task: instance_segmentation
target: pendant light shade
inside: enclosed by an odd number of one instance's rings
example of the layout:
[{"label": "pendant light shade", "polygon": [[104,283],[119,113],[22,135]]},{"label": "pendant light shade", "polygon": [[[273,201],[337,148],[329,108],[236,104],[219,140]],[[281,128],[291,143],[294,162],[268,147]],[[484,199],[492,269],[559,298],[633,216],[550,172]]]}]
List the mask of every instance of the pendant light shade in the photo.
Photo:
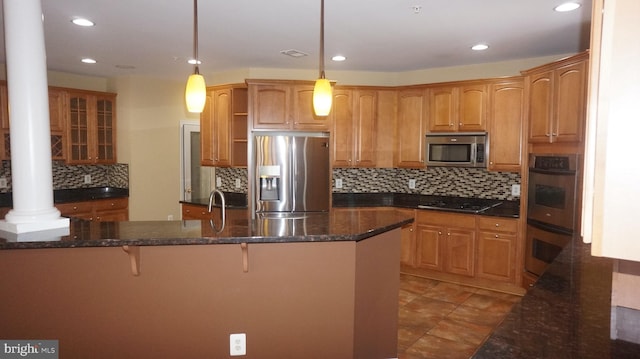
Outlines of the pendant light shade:
[{"label": "pendant light shade", "polygon": [[185,98],[188,111],[192,113],[201,113],[204,108],[206,100],[206,86],[204,78],[202,75],[195,73],[190,75],[187,82],[185,93]]},{"label": "pendant light shade", "polygon": [[324,67],[324,0],[321,0],[320,42],[319,77],[315,83],[313,95],[313,105],[316,116],[324,117],[329,115],[332,104],[332,88],[330,82],[325,78]]},{"label": "pendant light shade", "polygon": [[315,83],[313,95],[313,105],[316,116],[328,116],[330,112],[332,104],[332,88],[330,83],[328,79],[322,78],[318,78]]},{"label": "pendant light shade", "polygon": [[192,113],[201,113],[204,108],[206,100],[206,84],[203,76],[199,74],[199,70],[198,65],[199,61],[198,56],[198,23],[197,4],[197,0],[194,0],[194,57],[195,65],[194,74],[190,75],[188,79],[185,91],[185,99],[188,111]]}]

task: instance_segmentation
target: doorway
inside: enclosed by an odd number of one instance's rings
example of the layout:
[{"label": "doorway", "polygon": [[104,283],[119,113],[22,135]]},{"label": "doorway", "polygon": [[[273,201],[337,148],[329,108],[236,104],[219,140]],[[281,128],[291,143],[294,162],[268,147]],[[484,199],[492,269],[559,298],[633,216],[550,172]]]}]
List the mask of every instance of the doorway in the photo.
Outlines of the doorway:
[{"label": "doorway", "polygon": [[181,200],[188,201],[208,198],[210,192],[213,188],[212,178],[214,178],[212,167],[204,167],[200,165],[201,156],[200,151],[200,126],[198,121],[181,121]]}]

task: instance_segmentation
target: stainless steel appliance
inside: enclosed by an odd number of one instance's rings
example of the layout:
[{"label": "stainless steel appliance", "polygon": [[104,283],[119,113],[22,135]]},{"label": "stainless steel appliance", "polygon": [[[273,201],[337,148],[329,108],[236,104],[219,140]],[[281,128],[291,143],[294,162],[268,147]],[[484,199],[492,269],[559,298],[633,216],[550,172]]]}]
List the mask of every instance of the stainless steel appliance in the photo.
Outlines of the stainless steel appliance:
[{"label": "stainless steel appliance", "polygon": [[477,167],[486,168],[487,164],[488,153],[487,134],[483,132],[470,132],[468,133],[430,133],[426,134],[426,161],[427,166],[446,166],[469,167]]},{"label": "stainless steel appliance", "polygon": [[577,185],[579,156],[575,154],[531,154],[529,160],[529,177],[525,269],[530,272],[539,276],[561,251],[573,238],[576,231],[576,207]]},{"label": "stainless steel appliance", "polygon": [[256,214],[277,214],[286,213],[328,211],[330,207],[330,166],[329,133],[314,133],[282,132],[276,133],[254,132],[253,137],[253,176],[252,185]]}]

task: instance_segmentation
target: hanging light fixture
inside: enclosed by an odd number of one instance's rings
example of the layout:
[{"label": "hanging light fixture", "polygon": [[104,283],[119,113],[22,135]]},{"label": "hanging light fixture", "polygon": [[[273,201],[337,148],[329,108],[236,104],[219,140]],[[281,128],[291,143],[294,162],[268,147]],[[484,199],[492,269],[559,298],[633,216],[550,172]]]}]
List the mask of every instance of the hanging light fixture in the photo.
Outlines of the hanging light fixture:
[{"label": "hanging light fixture", "polygon": [[324,63],[324,0],[321,0],[321,13],[320,36],[320,41],[319,76],[315,83],[313,95],[313,105],[316,116],[328,116],[331,109],[332,101],[332,90],[330,82],[325,78]]},{"label": "hanging light fixture", "polygon": [[199,72],[198,45],[198,23],[197,4],[197,0],[194,0],[194,58],[195,66],[194,73],[189,76],[186,86],[185,94],[185,98],[188,111],[194,113],[200,113],[203,111],[206,99],[206,86],[204,78]]}]

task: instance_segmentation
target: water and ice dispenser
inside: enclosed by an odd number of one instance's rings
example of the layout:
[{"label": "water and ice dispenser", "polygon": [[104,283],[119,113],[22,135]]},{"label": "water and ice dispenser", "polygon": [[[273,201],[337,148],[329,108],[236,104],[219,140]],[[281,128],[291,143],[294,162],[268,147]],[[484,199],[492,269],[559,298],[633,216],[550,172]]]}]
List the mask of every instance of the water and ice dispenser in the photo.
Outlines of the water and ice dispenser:
[{"label": "water and ice dispenser", "polygon": [[264,201],[279,201],[281,198],[281,170],[280,166],[276,165],[267,165],[263,166],[259,166],[258,168],[260,183],[260,187],[259,200]]}]

